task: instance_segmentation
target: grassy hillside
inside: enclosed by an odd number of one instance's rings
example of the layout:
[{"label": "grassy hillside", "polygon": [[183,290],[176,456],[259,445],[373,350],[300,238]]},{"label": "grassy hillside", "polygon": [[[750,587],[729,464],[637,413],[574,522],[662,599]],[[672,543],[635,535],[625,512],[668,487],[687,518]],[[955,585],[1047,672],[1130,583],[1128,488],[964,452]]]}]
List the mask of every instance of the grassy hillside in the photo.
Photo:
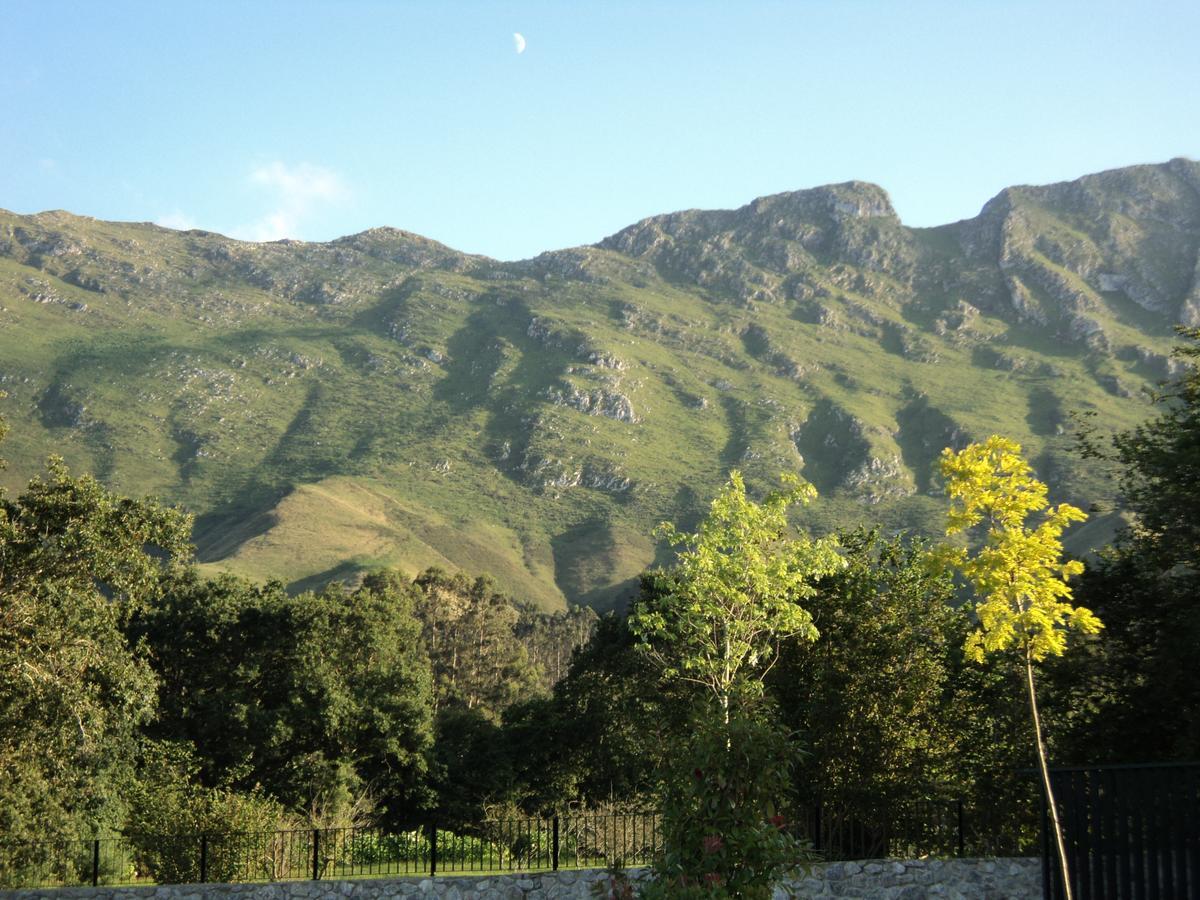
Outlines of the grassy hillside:
[{"label": "grassy hillside", "polygon": [[[0,387],[12,426],[4,483],[18,485],[53,451],[126,493],[155,493],[197,512],[196,543],[205,565],[302,586],[384,564],[413,570],[432,564],[493,573],[505,588],[549,608],[579,600],[603,608],[621,601],[639,571],[663,552],[651,536],[656,521],[691,521],[734,466],[761,490],[783,470],[803,473],[823,496],[803,517],[816,530],[867,519],[891,528],[938,529],[943,506],[931,468],[940,448],[1000,431],[1024,443],[1060,497],[1084,504],[1113,495],[1104,475],[1076,461],[1063,431],[1069,411],[1095,411],[1105,427],[1127,427],[1146,415],[1142,392],[1169,373],[1173,324],[1200,323],[1200,163],[1178,161],[1093,175],[1068,184],[1005,190],[974,219],[934,229],[905,228],[880,188],[858,182],[762,198],[736,211],[687,211],[640,222],[601,243],[509,264],[468,256],[406,232],[380,228],[325,244],[237,242],[215,234],[91,220],[57,212],[28,216],[0,213]],[[1112,523],[1094,522],[1077,543],[1101,541]]]}]

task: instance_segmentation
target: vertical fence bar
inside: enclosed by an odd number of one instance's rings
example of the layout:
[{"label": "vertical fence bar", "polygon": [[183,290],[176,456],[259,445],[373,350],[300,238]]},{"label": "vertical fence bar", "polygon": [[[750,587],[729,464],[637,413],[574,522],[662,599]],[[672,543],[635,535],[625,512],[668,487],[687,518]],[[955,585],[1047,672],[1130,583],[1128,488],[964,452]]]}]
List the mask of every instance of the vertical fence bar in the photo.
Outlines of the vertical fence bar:
[{"label": "vertical fence bar", "polygon": [[97,839],[93,841],[92,868],[92,887],[98,886],[99,876],[100,846],[100,841]]},{"label": "vertical fence bar", "polygon": [[1103,857],[1104,883],[1104,892],[1106,896],[1120,896],[1117,885],[1118,869],[1118,859],[1121,849],[1117,836],[1118,814],[1116,807],[1117,774],[1111,770],[1104,773],[1100,780],[1099,787],[1102,793],[1101,815],[1102,833],[1097,844]]},{"label": "vertical fence bar", "polygon": [[207,834],[201,835],[200,854],[199,877],[200,883],[207,883],[207,867],[208,843]]},{"label": "vertical fence bar", "polygon": [[312,859],[312,880],[319,880],[320,874],[319,846],[320,840],[320,836],[319,829],[314,828],[312,831],[312,844],[313,848]]},{"label": "vertical fence bar", "polygon": [[438,848],[436,823],[432,822],[429,827],[429,844],[430,850],[429,854],[430,860],[430,876],[433,877],[437,875],[437,864]]},{"label": "vertical fence bar", "polygon": [[559,867],[560,845],[560,825],[559,816],[555,814],[552,821],[552,871],[558,871]]}]

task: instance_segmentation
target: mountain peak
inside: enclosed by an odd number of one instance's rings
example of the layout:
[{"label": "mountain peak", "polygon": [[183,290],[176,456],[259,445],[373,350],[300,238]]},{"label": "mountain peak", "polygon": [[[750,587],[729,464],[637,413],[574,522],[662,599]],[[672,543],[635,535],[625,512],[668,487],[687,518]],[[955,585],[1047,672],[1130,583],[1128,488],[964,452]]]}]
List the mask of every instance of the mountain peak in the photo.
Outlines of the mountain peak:
[{"label": "mountain peak", "polygon": [[656,557],[652,527],[665,516],[690,522],[735,466],[759,490],[790,470],[821,491],[821,525],[860,519],[863,504],[879,505],[878,521],[936,533],[938,451],[996,431],[1016,436],[1051,477],[1056,494],[1079,505],[1114,492],[1102,471],[1078,465],[1063,449],[1067,410],[1092,410],[1117,427],[1130,427],[1145,410],[1139,394],[1175,371],[1172,324],[1200,324],[1200,167],[1186,160],[1103,173],[1056,185],[1011,188],[983,216],[939,228],[906,229],[880,186],[858,181],[763,196],[736,209],[683,211],[646,219],[594,246],[560,250],[520,262],[494,262],[397,228],[374,228],[327,243],[253,243],[135,223],[106,223],[48,211],[35,217],[0,213],[0,386],[18,441],[4,445],[12,466],[0,481],[10,487],[37,470],[46,446],[131,493],[156,492],[199,513],[195,539],[203,560],[253,577],[284,577],[298,586],[383,564],[416,572],[431,564],[492,572],[503,587],[552,609],[566,603],[617,604]]},{"label": "mountain peak", "polygon": [[466,267],[468,263],[486,261],[486,257],[480,257],[460,252],[437,241],[415,233],[387,226],[368,228],[361,232],[336,239],[330,243],[334,246],[351,248],[371,257],[421,268],[441,268],[460,269]]},{"label": "mountain peak", "polygon": [[759,197],[736,209],[701,210],[693,209],[653,216],[633,224],[601,241],[597,246],[637,256],[644,255],[666,239],[712,238],[723,232],[745,239],[752,232],[777,232],[787,237],[809,231],[812,227],[826,228],[857,219],[886,219],[898,223],[899,219],[885,190],[876,184],[859,180]]},{"label": "mountain peak", "polygon": [[[647,218],[603,240],[598,247],[649,261],[669,275],[736,296],[743,302],[776,295],[783,279],[810,264],[814,254],[833,254],[857,261],[871,268],[879,265],[880,246],[886,254],[896,255],[902,227],[885,189],[867,182],[854,181],[760,197],[735,210],[690,210]],[[884,232],[893,233],[883,240]]]},{"label": "mountain peak", "polygon": [[899,221],[886,190],[871,182],[851,181],[842,183],[760,197],[743,207],[738,212],[747,211],[754,215],[790,214],[808,219],[821,209],[836,219],[859,218],[889,218]]}]

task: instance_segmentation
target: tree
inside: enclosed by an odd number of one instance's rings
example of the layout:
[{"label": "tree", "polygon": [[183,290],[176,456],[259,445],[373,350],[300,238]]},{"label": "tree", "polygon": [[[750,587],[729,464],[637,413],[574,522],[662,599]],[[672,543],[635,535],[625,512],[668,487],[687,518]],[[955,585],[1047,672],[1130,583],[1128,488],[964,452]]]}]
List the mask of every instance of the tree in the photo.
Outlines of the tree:
[{"label": "tree", "polygon": [[91,476],[73,477],[60,459],[50,459],[46,476],[34,479],[15,501],[0,495],[0,832],[15,840],[52,834],[79,835],[120,824],[127,787],[132,779],[137,726],[153,715],[156,681],[150,667],[127,644],[122,629],[131,615],[154,598],[162,574],[190,560],[190,518],[150,500],[131,500],[109,492]]},{"label": "tree", "polygon": [[982,444],[972,444],[957,453],[948,448],[942,454],[940,466],[951,502],[946,533],[953,536],[980,527],[985,533],[982,546],[973,553],[961,548],[946,548],[944,557],[966,576],[978,598],[974,609],[980,624],[968,635],[965,647],[968,656],[982,663],[987,655],[1015,649],[1024,661],[1029,705],[1035,732],[1037,759],[1054,828],[1066,895],[1070,900],[1071,890],[1064,843],[1050,781],[1034,678],[1034,663],[1064,653],[1068,629],[1094,635],[1103,625],[1088,608],[1072,606],[1069,578],[1083,571],[1082,563],[1062,560],[1061,534],[1070,523],[1087,518],[1083,512],[1068,504],[1049,506],[1046,485],[1035,478],[1017,443],[995,435]]},{"label": "tree", "polygon": [[471,580],[460,574],[452,576],[437,568],[431,568],[415,579],[417,605],[416,612],[423,624],[423,638],[432,664],[435,709],[439,711],[447,705],[459,705],[471,710],[479,710],[497,722],[505,707],[538,688],[539,676],[515,631],[521,614],[513,600],[497,591],[494,582],[486,576]]},{"label": "tree", "polygon": [[611,615],[601,618],[589,641],[573,654],[568,674],[554,686],[552,695],[515,704],[504,712],[504,736],[521,804],[531,809],[548,809],[570,800],[581,800],[590,806],[646,800],[653,791],[661,764],[673,751],[663,735],[685,733],[687,707],[678,685],[662,684],[655,663],[642,653],[625,620]]},{"label": "tree", "polygon": [[1200,571],[1200,516],[1195,515],[1200,494],[1200,328],[1180,329],[1179,334],[1194,343],[1177,348],[1176,354],[1186,364],[1183,374],[1153,398],[1161,413],[1143,424],[1113,436],[1109,452],[1085,435],[1083,443],[1084,455],[1112,460],[1121,466],[1120,487],[1125,506],[1136,514],[1136,523],[1123,542],[1136,543],[1139,554],[1153,556],[1156,568],[1165,572],[1179,566],[1194,574]]},{"label": "tree", "polygon": [[193,572],[175,580],[160,601],[132,623],[131,638],[148,648],[161,682],[158,719],[149,730],[150,736],[195,747],[198,776],[206,786],[250,790],[259,784],[269,795],[292,809],[324,808],[351,801],[367,789],[377,796],[392,823],[418,812],[428,804],[427,765],[432,742],[431,683],[428,660],[422,646],[412,590],[370,579],[352,594],[336,584],[321,592],[290,597],[279,583],[257,585],[227,576],[204,582]]},{"label": "tree", "polygon": [[925,794],[960,794],[967,786],[967,774],[954,764],[963,749],[964,735],[946,709],[954,704],[958,686],[953,677],[966,629],[966,613],[952,606],[953,584],[948,575],[931,570],[926,549],[919,542],[882,538],[878,532],[861,529],[838,536],[847,563],[846,568],[821,580],[807,605],[821,634],[815,645],[787,644],[767,683],[789,725],[804,737],[809,752],[798,763],[799,786],[809,799],[846,804],[865,815]]},{"label": "tree", "polygon": [[298,867],[311,873],[311,859],[297,860],[280,832],[301,828],[304,824],[257,788],[247,793],[203,785],[197,775],[198,764],[187,746],[150,741],[142,747],[139,777],[130,794],[130,808],[125,830],[134,851],[139,874],[169,885],[201,881],[201,864],[197,837],[204,834],[206,843],[204,880],[208,882],[242,882],[296,877]]},{"label": "tree", "polygon": [[1200,493],[1200,329],[1179,330],[1189,343],[1176,350],[1186,367],[1152,399],[1159,413],[1138,427],[1101,439],[1093,427],[1082,432],[1080,446],[1083,457],[1116,466],[1122,506],[1133,515],[1132,524],[1087,567],[1077,592],[1102,617],[1106,625],[1104,635],[1060,669],[1063,708],[1069,710],[1073,744],[1079,757],[1120,762],[1136,759],[1187,760],[1200,757],[1200,680],[1195,673],[1195,650],[1200,641]]},{"label": "tree", "polygon": [[517,637],[525,648],[531,663],[540,670],[541,686],[548,691],[564,678],[569,670],[574,652],[588,643],[596,628],[599,618],[591,607],[571,605],[564,611],[546,612],[531,605],[520,607],[520,616],[516,628]]},{"label": "tree", "polygon": [[795,637],[811,642],[819,635],[809,612],[800,603],[814,593],[813,581],[838,570],[843,564],[832,540],[789,535],[788,509],[813,499],[816,489],[794,476],[783,476],[785,489],[768,494],[760,504],[748,498],[741,474],[735,470],[695,534],[682,533],[666,522],[659,529],[673,546],[683,547],[673,568],[659,575],[656,596],[639,604],[630,620],[631,629],[667,676],[699,685],[719,704],[725,723],[730,722],[730,707],[736,695],[754,696],[761,693],[761,678],[777,658],[780,641]]},{"label": "tree", "polygon": [[[819,635],[808,610],[801,603],[814,595],[814,582],[844,566],[834,541],[790,533],[787,510],[816,496],[813,487],[793,476],[784,476],[784,489],[767,495],[760,504],[748,498],[741,474],[735,471],[694,534],[681,533],[668,524],[660,529],[680,551],[675,566],[646,578],[629,627],[669,684],[689,685],[700,694],[685,731],[675,737],[689,749],[668,763],[662,787],[664,852],[658,866],[659,886],[670,894],[680,888],[725,890],[729,896],[770,896],[772,882],[801,850],[778,827],[782,785],[787,783],[791,740],[760,702],[764,677],[778,659],[780,643],[791,638],[812,642]],[[680,769],[679,759],[692,761]]]}]

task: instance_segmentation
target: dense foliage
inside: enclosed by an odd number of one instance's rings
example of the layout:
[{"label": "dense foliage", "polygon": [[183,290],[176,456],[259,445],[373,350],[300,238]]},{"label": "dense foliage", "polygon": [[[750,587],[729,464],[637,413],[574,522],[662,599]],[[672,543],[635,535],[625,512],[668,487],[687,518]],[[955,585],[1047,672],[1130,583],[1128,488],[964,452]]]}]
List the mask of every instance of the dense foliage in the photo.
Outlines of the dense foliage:
[{"label": "dense foliage", "polygon": [[119,498],[90,477],[72,477],[60,460],[51,459],[45,476],[34,479],[22,495],[10,500],[0,493],[0,832],[14,839],[56,832],[73,834],[119,826],[124,815],[124,794],[133,778],[137,730],[153,716],[156,704],[154,673],[143,656],[132,651],[123,632],[130,617],[156,600],[160,576],[187,558],[188,518],[153,502]]},{"label": "dense foliage", "polygon": [[1084,652],[1060,669],[1056,689],[1071,712],[1069,752],[1074,760],[1192,760],[1200,758],[1200,683],[1194,658],[1200,639],[1200,446],[1200,328],[1180,331],[1187,342],[1177,353],[1186,365],[1180,378],[1170,383],[1153,398],[1158,413],[1141,426],[1105,438],[1094,428],[1083,434],[1083,455],[1118,468],[1124,507],[1134,516],[1131,524],[1099,556],[1080,580],[1078,594],[1108,626],[1102,639],[1085,643]]},{"label": "dense foliage", "polygon": [[345,804],[365,791],[384,797],[385,811],[394,815],[428,804],[425,779],[432,736],[431,675],[410,593],[379,581],[350,592],[335,584],[320,593],[289,596],[279,584],[255,585],[227,576],[208,582],[188,573],[166,585],[162,601],[134,620],[129,633],[136,643],[147,648],[160,684],[159,714],[148,733],[157,738],[187,743],[196,749],[203,783],[248,790],[257,786],[290,807],[305,810]]},{"label": "dense foliage", "polygon": [[[373,822],[403,830],[430,821],[458,829],[500,813],[657,806],[668,841],[656,884],[705,896],[753,896],[801,852],[779,827],[816,802],[866,816],[917,798],[965,798],[973,808],[1027,814],[1036,737],[1020,695],[1035,663],[1043,666],[1047,756],[1085,762],[1200,756],[1200,680],[1194,675],[1200,559],[1193,509],[1200,507],[1200,375],[1192,368],[1158,397],[1159,416],[1106,442],[1093,433],[1085,449],[1119,467],[1132,524],[1100,557],[1085,564],[1059,558],[1061,529],[1078,516],[1062,505],[1030,524],[1049,505],[1045,490],[1002,440],[946,457],[953,526],[969,533],[967,548],[935,552],[917,539],[861,528],[816,540],[794,525],[809,488],[797,481],[757,499],[735,472],[694,533],[667,531],[681,551],[669,565],[644,573],[629,619],[575,608],[549,615],[503,594],[490,580],[430,569],[412,578],[391,570],[301,593],[227,576],[204,578],[191,564],[188,517],[153,501],[123,498],[55,460],[15,498],[0,493],[0,829],[8,839],[129,831],[249,829]],[[163,843],[150,864],[163,874],[195,864]],[[944,565],[949,557],[972,582],[965,604]]]},{"label": "dense foliage", "polygon": [[843,563],[832,540],[789,535],[788,509],[816,497],[813,487],[793,476],[785,478],[786,489],[768,494],[759,504],[748,497],[741,473],[735,471],[694,534],[680,533],[667,522],[661,529],[671,545],[681,547],[675,566],[664,575],[656,595],[642,598],[629,620],[645,651],[657,661],[665,676],[699,686],[720,706],[727,720],[731,705],[759,693],[763,674],[774,662],[781,642],[791,639],[814,641],[818,635],[810,613],[801,603],[814,593],[813,581],[838,569]]},{"label": "dense foliage", "polygon": [[821,580],[813,597],[807,603],[821,636],[813,646],[787,645],[768,685],[777,700],[783,718],[801,737],[807,753],[798,760],[797,774],[801,795],[808,801],[828,800],[865,809],[903,800],[906,795],[956,796],[967,788],[965,774],[957,763],[968,739],[955,712],[964,689],[955,676],[967,615],[953,604],[953,590],[948,578],[931,569],[924,546],[860,529],[840,536],[846,564],[842,570]]},{"label": "dense foliage", "polygon": [[661,800],[664,854],[655,867],[655,880],[664,896],[673,897],[691,890],[710,897],[771,898],[775,882],[803,858],[803,852],[787,828],[784,812],[791,785],[790,772],[796,753],[788,732],[767,716],[737,709],[728,723],[705,716],[691,722],[688,734],[665,773]]}]

